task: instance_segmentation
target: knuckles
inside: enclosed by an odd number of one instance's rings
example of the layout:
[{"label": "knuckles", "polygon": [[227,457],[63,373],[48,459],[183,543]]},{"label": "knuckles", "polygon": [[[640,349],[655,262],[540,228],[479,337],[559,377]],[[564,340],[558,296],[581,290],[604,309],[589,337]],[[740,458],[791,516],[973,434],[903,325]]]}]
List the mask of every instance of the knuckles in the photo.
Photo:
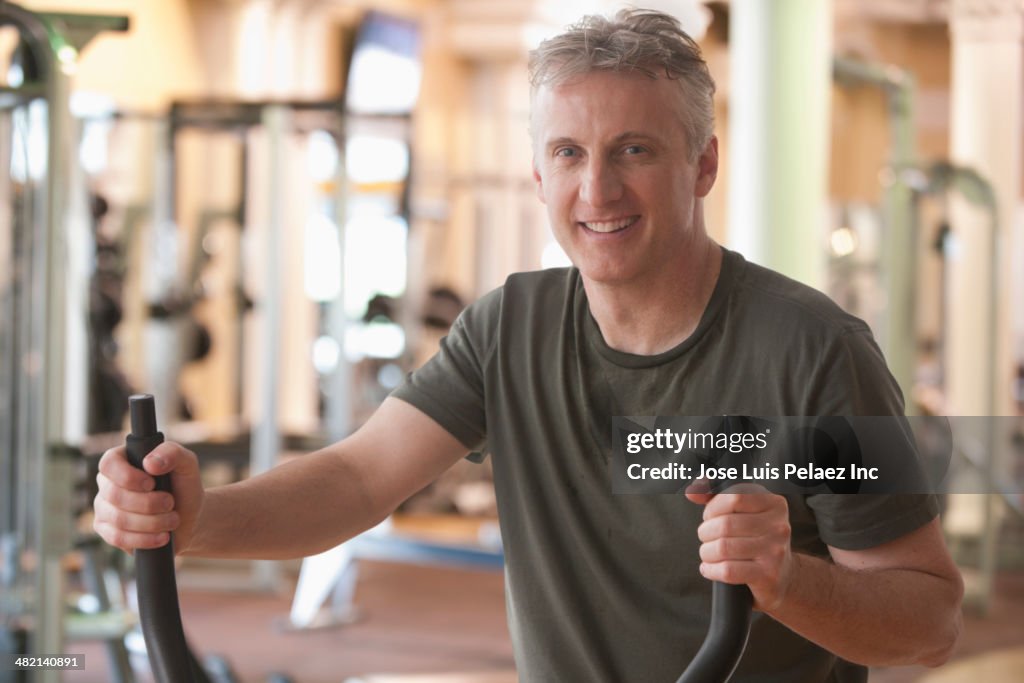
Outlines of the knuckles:
[{"label": "knuckles", "polygon": [[115,507],[111,506],[106,513],[106,521],[112,526],[116,528],[122,528],[126,527],[127,517],[126,513]]},{"label": "knuckles", "polygon": [[105,538],[109,544],[115,547],[127,550],[129,547],[125,533],[115,530],[106,530],[106,533],[101,532],[101,536]]},{"label": "knuckles", "polygon": [[736,535],[739,531],[737,527],[738,521],[733,515],[720,517],[717,522],[719,529],[719,536],[724,537],[732,536]]},{"label": "knuckles", "polygon": [[719,576],[721,581],[727,583],[742,583],[743,579],[738,569],[732,564],[724,563],[719,570]]},{"label": "knuckles", "polygon": [[158,514],[168,512],[168,507],[163,496],[151,495],[146,497],[146,508],[148,514]]}]

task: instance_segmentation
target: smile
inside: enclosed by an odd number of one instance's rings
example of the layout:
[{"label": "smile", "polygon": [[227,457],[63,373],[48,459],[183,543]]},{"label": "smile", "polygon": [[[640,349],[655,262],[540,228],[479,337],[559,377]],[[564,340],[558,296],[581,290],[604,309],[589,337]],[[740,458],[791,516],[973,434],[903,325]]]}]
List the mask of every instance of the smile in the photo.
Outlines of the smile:
[{"label": "smile", "polygon": [[580,225],[593,232],[602,233],[613,233],[628,228],[638,220],[640,216],[630,216],[606,221],[581,221]]}]

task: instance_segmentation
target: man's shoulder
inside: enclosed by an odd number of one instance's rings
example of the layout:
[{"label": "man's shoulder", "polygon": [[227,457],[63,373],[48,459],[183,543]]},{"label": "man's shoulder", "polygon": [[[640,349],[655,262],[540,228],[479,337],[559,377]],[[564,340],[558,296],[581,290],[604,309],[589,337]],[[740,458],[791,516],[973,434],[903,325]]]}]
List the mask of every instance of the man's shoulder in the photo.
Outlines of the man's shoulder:
[{"label": "man's shoulder", "polygon": [[503,321],[517,327],[526,324],[529,318],[541,318],[541,322],[564,313],[567,302],[572,299],[578,285],[578,271],[572,267],[519,272],[509,275],[503,284],[483,295],[469,306],[460,317],[460,324],[483,332],[496,330]]},{"label": "man's shoulder", "polygon": [[479,298],[471,307],[479,310],[486,309],[496,314],[501,309],[517,308],[526,306],[532,308],[546,303],[556,305],[564,301],[567,295],[575,291],[578,281],[578,271],[574,268],[568,267],[518,272],[510,274],[502,285]]},{"label": "man's shoulder", "polygon": [[775,369],[783,371],[793,384],[797,398],[792,408],[803,412],[790,414],[851,415],[888,415],[902,413],[903,403],[899,388],[886,368],[884,357],[865,321],[845,311],[821,291],[757,264],[744,263],[736,276],[730,320],[734,321],[731,332],[741,338],[753,340],[755,351],[749,357],[759,363],[770,362]]},{"label": "man's shoulder", "polygon": [[757,264],[744,261],[736,278],[736,293],[739,305],[756,316],[758,320],[765,321],[778,328],[821,334],[844,335],[850,333],[871,333],[868,325],[861,319],[845,311],[823,292],[778,272]]}]

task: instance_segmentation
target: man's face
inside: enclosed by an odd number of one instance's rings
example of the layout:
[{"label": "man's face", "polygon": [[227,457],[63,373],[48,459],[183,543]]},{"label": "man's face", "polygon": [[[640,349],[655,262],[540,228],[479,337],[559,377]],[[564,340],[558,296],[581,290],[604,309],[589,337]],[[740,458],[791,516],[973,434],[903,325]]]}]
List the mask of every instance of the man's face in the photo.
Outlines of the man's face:
[{"label": "man's face", "polygon": [[534,142],[534,176],[541,201],[546,204],[552,229],[559,244],[586,279],[609,284],[636,282],[674,268],[704,229],[697,200],[711,191],[717,169],[717,142],[713,140],[692,164],[689,160],[678,82],[667,79],[598,70],[560,85],[541,87],[534,97],[532,123]]}]

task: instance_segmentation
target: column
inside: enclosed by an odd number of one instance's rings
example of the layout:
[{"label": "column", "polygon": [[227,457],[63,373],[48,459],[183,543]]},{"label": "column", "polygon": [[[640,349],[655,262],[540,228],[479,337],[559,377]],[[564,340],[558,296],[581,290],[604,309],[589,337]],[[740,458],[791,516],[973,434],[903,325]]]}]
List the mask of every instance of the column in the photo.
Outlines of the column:
[{"label": "column", "polygon": [[826,261],[824,230],[826,212],[829,108],[831,76],[831,1],[807,2],[800,0],[735,0],[731,3],[730,46],[730,148],[728,152],[730,180],[729,215],[729,244],[750,259],[816,287],[824,286]]},{"label": "column", "polygon": [[949,258],[948,278],[949,324],[946,352],[948,413],[964,415],[1006,415],[1012,413],[1012,258],[1024,245],[1012,244],[1021,187],[1021,155],[1022,39],[1024,35],[1024,5],[1018,0],[956,0],[951,6],[952,59],[951,111],[951,154],[953,163],[973,169],[992,185],[996,202],[996,226],[988,213],[959,196],[950,196],[950,211],[955,240]]},{"label": "column", "polygon": [[[951,110],[951,155],[953,163],[974,170],[990,184],[995,198],[987,212],[958,194],[949,197],[954,244],[948,253],[947,301],[949,310],[945,352],[947,413],[953,415],[1006,415],[1012,413],[1011,280],[1012,237],[1021,184],[1021,44],[1024,37],[1024,5],[1018,0],[954,0],[951,6],[952,61]],[[965,600],[985,612],[991,600],[998,561],[998,539],[1002,508],[996,495],[984,497],[958,497],[953,500],[963,522],[974,524],[981,541],[978,572],[967,572]],[[985,489],[994,491],[994,482],[1004,480],[1000,454],[1007,442],[1006,424],[995,420],[973,426],[974,437],[983,445]]]}]

